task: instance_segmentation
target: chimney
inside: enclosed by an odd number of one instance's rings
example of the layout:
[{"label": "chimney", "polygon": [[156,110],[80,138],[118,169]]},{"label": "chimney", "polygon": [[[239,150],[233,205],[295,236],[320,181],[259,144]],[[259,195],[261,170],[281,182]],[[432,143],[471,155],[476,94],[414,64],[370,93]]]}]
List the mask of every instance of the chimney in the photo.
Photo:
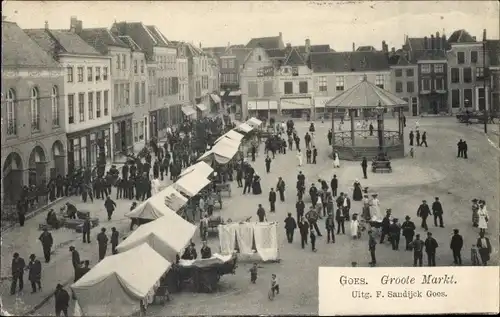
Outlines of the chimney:
[{"label": "chimney", "polygon": [[82,27],[82,22],[81,20],[77,20],[76,24],[76,28],[75,31],[77,34],[81,34],[83,28]]},{"label": "chimney", "polygon": [[44,25],[45,30],[49,30],[49,25],[48,21],[45,21],[45,27]]},{"label": "chimney", "polygon": [[486,41],[487,40],[486,29],[483,29],[483,39],[481,40]]},{"label": "chimney", "polygon": [[282,39],[282,32],[279,32],[279,38]]},{"label": "chimney", "polygon": [[434,36],[432,33],[431,35],[430,43],[430,47],[433,51],[435,48],[435,41]]},{"label": "chimney", "polygon": [[388,47],[385,41],[386,40],[382,41],[382,50],[384,53],[388,53]]},{"label": "chimney", "polygon": [[311,52],[311,50],[310,39],[306,39],[305,42],[305,52],[306,54],[310,54]]},{"label": "chimney", "polygon": [[446,50],[447,44],[447,40],[445,34],[443,34],[441,38],[441,48],[442,50]]},{"label": "chimney", "polygon": [[396,53],[395,47],[391,47],[391,53],[395,54],[395,51]]},{"label": "chimney", "polygon": [[114,20],[114,22],[110,29],[110,31],[113,35],[118,36],[119,36],[119,31],[118,29],[116,20]]},{"label": "chimney", "polygon": [[352,46],[352,50],[353,52],[357,49],[355,49],[355,44],[353,41]]},{"label": "chimney", "polygon": [[202,46],[202,43],[200,41],[199,43],[199,47],[201,50]]},{"label": "chimney", "polygon": [[424,38],[424,49],[427,50],[428,48],[428,39],[426,35]]},{"label": "chimney", "polygon": [[443,49],[440,34],[439,32],[436,32],[436,49],[440,50]]},{"label": "chimney", "polygon": [[77,23],[78,21],[76,16],[71,16],[70,21],[70,31],[74,32],[76,31]]}]

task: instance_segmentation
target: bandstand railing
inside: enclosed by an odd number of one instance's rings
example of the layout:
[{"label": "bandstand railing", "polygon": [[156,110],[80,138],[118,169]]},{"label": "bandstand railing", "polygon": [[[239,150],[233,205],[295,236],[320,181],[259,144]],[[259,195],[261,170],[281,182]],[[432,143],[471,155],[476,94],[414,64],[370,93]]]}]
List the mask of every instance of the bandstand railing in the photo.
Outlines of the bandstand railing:
[{"label": "bandstand railing", "polygon": [[[354,130],[354,145],[353,144],[352,136],[351,131],[334,131],[334,140],[333,145],[341,146],[369,146],[378,147],[378,135],[377,130],[373,130],[373,134],[371,136],[369,130]],[[402,142],[400,133],[397,131],[384,131],[383,134],[384,142],[384,146],[389,146],[400,145]]]}]

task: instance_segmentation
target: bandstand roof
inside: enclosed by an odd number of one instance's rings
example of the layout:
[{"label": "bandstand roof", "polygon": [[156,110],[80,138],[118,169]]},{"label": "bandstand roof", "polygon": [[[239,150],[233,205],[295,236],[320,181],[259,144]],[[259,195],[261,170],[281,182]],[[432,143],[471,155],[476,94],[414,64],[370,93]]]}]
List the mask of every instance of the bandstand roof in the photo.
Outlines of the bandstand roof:
[{"label": "bandstand roof", "polygon": [[374,108],[378,106],[389,108],[394,108],[401,107],[407,104],[407,102],[386,90],[378,87],[374,84],[368,81],[365,75],[362,81],[339,95],[326,102],[325,107],[354,108],[354,109],[367,108]]}]

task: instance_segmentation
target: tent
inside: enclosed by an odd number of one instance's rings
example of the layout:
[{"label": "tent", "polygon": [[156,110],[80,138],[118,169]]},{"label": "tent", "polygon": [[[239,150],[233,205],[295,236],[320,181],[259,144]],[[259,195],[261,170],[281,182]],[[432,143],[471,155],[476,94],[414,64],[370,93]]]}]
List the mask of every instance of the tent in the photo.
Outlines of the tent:
[{"label": "tent", "polygon": [[194,171],[195,171],[200,175],[206,178],[214,171],[213,168],[206,163],[202,161],[190,166],[183,171],[180,175],[180,177],[182,177]]},{"label": "tent", "polygon": [[238,151],[240,143],[227,138],[224,138],[214,145],[212,149],[204,153],[198,160],[215,160],[217,163],[224,164],[228,163],[234,156]]},{"label": "tent", "polygon": [[77,306],[82,316],[128,316],[140,311],[140,301],[144,299],[159,285],[159,281],[162,276],[170,267],[171,263],[146,244],[142,244],[126,252],[106,257],[75,283],[71,287],[77,299]]},{"label": "tent", "polygon": [[173,213],[143,225],[139,227],[117,246],[118,252],[127,252],[139,245],[146,243],[158,253],[170,262],[175,263],[177,254],[185,248],[195,234],[196,226],[183,219],[175,213]]},{"label": "tent", "polygon": [[276,222],[270,223],[263,223],[259,222],[255,223],[247,222],[242,223],[232,223],[218,226],[219,238],[221,254],[229,254],[233,252],[237,244],[240,253],[250,255],[254,253],[253,249],[254,247],[259,257],[264,261],[274,261],[278,260],[277,224]]},{"label": "tent", "polygon": [[245,123],[254,128],[257,127],[259,127],[262,123],[262,121],[254,117],[251,118],[245,122]]},{"label": "tent", "polygon": [[215,142],[216,143],[217,143],[223,139],[226,138],[237,142],[241,142],[244,137],[245,136],[233,130],[230,130],[225,134],[218,138]]},{"label": "tent", "polygon": [[125,214],[126,217],[131,218],[136,218],[154,220],[159,218],[169,213],[174,213],[178,211],[187,203],[187,199],[180,193],[171,186],[169,186],[142,203],[131,211]]},{"label": "tent", "polygon": [[253,130],[253,127],[246,123],[243,123],[241,124],[234,129],[241,131],[245,133],[248,133]]},{"label": "tent", "polygon": [[211,182],[200,174],[200,172],[195,170],[195,171],[185,175],[175,182],[172,186],[177,190],[189,196],[194,196],[206,186]]}]

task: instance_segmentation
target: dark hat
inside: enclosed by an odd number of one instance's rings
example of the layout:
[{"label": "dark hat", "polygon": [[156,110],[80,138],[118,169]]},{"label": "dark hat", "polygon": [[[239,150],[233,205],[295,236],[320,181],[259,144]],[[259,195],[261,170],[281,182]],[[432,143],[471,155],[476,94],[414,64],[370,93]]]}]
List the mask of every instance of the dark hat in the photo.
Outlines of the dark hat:
[{"label": "dark hat", "polygon": [[63,287],[63,285],[61,284],[57,284],[56,289],[62,289]]},{"label": "dark hat", "polygon": [[459,233],[459,229],[453,229],[454,234],[455,233]]},{"label": "dark hat", "polygon": [[439,197],[435,197],[436,200],[439,200]]},{"label": "dark hat", "polygon": [[408,220],[410,219],[410,216],[406,216],[405,219]]},{"label": "dark hat", "polygon": [[34,259],[35,258],[35,254],[31,254],[30,257],[30,259]]},{"label": "dark hat", "polygon": [[386,211],[387,212],[391,212],[393,210],[391,208],[387,208]]},{"label": "dark hat", "polygon": [[426,200],[422,200],[423,203],[426,203]]},{"label": "dark hat", "polygon": [[472,202],[478,202],[478,199],[474,199],[476,198],[472,199]]}]

